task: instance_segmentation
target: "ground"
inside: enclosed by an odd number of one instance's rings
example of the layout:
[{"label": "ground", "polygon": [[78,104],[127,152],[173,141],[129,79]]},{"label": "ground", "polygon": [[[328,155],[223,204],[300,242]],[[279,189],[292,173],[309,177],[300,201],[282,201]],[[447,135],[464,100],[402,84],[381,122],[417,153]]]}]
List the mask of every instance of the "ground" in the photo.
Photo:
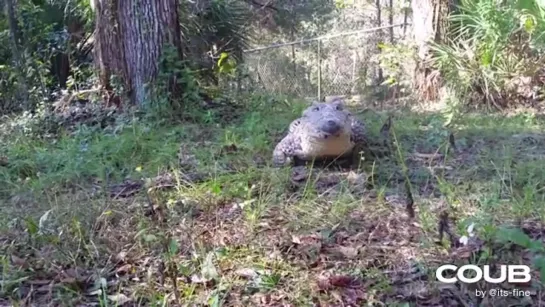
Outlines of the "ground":
[{"label": "ground", "polygon": [[[198,305],[225,306],[354,306],[358,305],[421,306],[533,305],[542,300],[540,274],[543,253],[542,234],[545,170],[542,166],[545,153],[545,120],[525,113],[514,116],[465,114],[444,127],[448,116],[439,113],[387,112],[353,109],[356,115],[367,122],[375,148],[365,154],[358,169],[342,170],[331,168],[271,168],[271,151],[303,106],[294,101],[276,101],[254,97],[247,109],[212,109],[192,123],[161,125],[127,117],[105,129],[84,127],[48,135],[23,119],[5,118],[0,129],[0,240],[2,277],[0,281],[0,305],[69,306],[119,305],[130,306]],[[531,290],[531,297],[476,297],[475,290],[493,286],[484,284],[440,284],[435,277],[435,268],[446,263],[463,264],[531,264],[534,280],[515,288]],[[393,120],[388,134],[380,132],[389,115]],[[181,141],[185,144],[181,157],[185,165],[179,166],[177,153]],[[466,235],[467,245],[459,240]]]}]

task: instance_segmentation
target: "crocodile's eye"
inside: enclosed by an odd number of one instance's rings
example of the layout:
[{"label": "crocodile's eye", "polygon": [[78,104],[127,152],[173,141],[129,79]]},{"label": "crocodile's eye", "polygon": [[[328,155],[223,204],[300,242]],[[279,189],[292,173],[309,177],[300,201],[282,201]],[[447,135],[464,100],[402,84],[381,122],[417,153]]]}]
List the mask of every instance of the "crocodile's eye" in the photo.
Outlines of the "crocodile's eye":
[{"label": "crocodile's eye", "polygon": [[319,111],[319,107],[315,107],[314,106],[313,111]]},{"label": "crocodile's eye", "polygon": [[340,110],[338,111],[342,110],[342,106],[340,105],[336,105],[336,110]]}]

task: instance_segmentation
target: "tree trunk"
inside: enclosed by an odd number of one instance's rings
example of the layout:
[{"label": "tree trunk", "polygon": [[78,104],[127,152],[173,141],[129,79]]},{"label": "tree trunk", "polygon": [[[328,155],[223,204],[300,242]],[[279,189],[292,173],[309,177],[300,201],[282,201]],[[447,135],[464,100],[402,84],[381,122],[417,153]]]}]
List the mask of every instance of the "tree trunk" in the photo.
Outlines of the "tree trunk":
[{"label": "tree trunk", "polygon": [[25,68],[24,60],[21,54],[20,47],[22,43],[20,39],[20,35],[18,26],[17,22],[17,18],[15,4],[14,0],[6,0],[5,2],[10,32],[11,51],[14,62],[17,69],[17,75],[19,86],[21,87],[17,92],[18,96],[25,108],[30,107],[29,102],[28,88],[26,82],[24,78],[24,66]]},{"label": "tree trunk", "polygon": [[[50,70],[60,88],[65,89],[67,85],[67,80],[71,73],[71,66],[75,62],[72,56],[73,55],[72,50],[76,45],[84,39],[85,35],[84,23],[85,21],[81,19],[70,19],[65,25],[69,35],[68,41],[66,45],[67,49],[63,52],[56,53],[50,60],[51,64],[51,68]],[[74,53],[78,55],[82,53]]]},{"label": "tree trunk", "polygon": [[[127,95],[133,104],[141,105],[146,101],[148,94],[145,86],[154,81],[159,69],[159,61],[166,44],[171,44],[176,48],[180,59],[182,59],[180,31],[177,9],[178,9],[178,0],[92,0],[96,15],[96,25],[94,55],[101,85],[108,95],[106,100],[109,104],[113,103],[119,106],[120,100],[119,94]],[[112,77],[116,76],[123,88],[121,93],[113,93]]]},{"label": "tree trunk", "polygon": [[403,25],[403,39],[405,39],[406,35],[407,25],[408,23],[409,9],[411,5],[411,0],[407,0],[408,2],[408,6],[404,4],[403,7],[403,14],[404,18]]},{"label": "tree trunk", "polygon": [[[375,4],[377,11],[377,20],[376,25],[377,27],[381,27],[382,23],[382,18],[381,1],[379,0],[375,0]],[[377,72],[377,84],[381,85],[384,80],[382,67],[381,69],[380,65],[380,61],[379,64]],[[378,53],[381,53],[381,49],[379,45],[383,42],[383,32],[382,30],[378,30],[377,35],[379,36],[378,41],[379,39],[379,44],[377,44]]]},{"label": "tree trunk", "polygon": [[50,71],[58,85],[62,89],[66,88],[67,82],[70,72],[70,61],[69,57],[67,53],[56,53],[50,60],[51,67]]},{"label": "tree trunk", "polygon": [[[389,26],[392,26],[394,23],[394,7],[393,0],[389,0],[389,13],[388,18],[389,22]],[[392,27],[389,28],[390,44],[394,45],[394,28]]]},{"label": "tree trunk", "polygon": [[429,42],[441,43],[445,41],[448,25],[448,16],[452,10],[453,6],[452,1],[446,0],[412,0],[411,3],[413,14],[412,18],[414,39],[417,45],[417,60],[415,72],[413,80],[413,85],[420,97],[426,101],[436,101],[439,97],[439,93],[440,85],[438,79],[439,75],[435,73],[432,74],[432,70],[427,63],[430,56],[430,51]]}]

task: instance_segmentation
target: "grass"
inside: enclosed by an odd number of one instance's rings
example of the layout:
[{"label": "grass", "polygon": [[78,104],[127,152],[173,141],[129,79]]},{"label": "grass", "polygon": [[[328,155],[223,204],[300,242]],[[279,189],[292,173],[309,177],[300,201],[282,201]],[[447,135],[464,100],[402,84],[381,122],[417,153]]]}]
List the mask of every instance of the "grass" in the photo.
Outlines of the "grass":
[{"label": "grass", "polygon": [[[391,306],[453,306],[524,300],[520,298],[476,298],[474,291],[491,285],[441,285],[436,281],[433,268],[446,263],[502,264],[531,263],[534,275],[533,284],[516,286],[540,293],[541,256],[544,251],[540,238],[545,214],[543,158],[545,154],[545,120],[525,115],[511,117],[471,114],[458,118],[453,124],[456,149],[449,144],[442,114],[394,113],[390,139],[396,145],[390,155],[362,161],[360,169],[349,172],[314,168],[311,177],[269,167],[272,147],[302,108],[295,102],[274,104],[254,98],[252,106],[228,115],[228,111],[218,110],[206,114],[204,123],[160,125],[141,120],[127,120],[108,131],[81,127],[73,133],[58,133],[58,137],[46,139],[39,132],[29,136],[11,126],[15,119],[6,120],[0,133],[0,156],[6,156],[8,165],[0,168],[0,242],[1,254],[0,303],[18,305],[54,305],[147,306],[186,305],[241,306],[384,304]],[[172,189],[151,189],[149,179],[179,170],[177,152],[181,142],[185,145],[186,173],[199,172],[205,179],[186,182],[177,175]],[[380,129],[388,115],[374,111],[356,115],[367,122],[371,140],[380,140]],[[468,246],[457,243],[470,224],[476,225]],[[538,294],[524,299],[534,304],[542,298]]]}]

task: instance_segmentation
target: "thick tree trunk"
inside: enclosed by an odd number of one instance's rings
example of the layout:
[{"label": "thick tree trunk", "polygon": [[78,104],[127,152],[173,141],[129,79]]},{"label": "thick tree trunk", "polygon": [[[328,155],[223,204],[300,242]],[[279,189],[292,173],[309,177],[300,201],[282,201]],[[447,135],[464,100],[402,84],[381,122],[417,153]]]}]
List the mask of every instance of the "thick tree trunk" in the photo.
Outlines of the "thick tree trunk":
[{"label": "thick tree trunk", "polygon": [[411,3],[413,14],[412,18],[414,39],[417,45],[417,59],[416,68],[413,80],[414,86],[421,98],[427,101],[436,101],[439,97],[439,91],[440,87],[438,79],[439,75],[435,73],[433,75],[431,68],[427,65],[430,55],[430,50],[429,43],[432,42],[438,43],[443,42],[447,34],[448,21],[447,19],[453,5],[452,1],[446,0],[412,0]]},{"label": "thick tree trunk", "polygon": [[96,12],[96,25],[94,54],[101,85],[108,94],[107,101],[119,105],[121,99],[113,91],[112,77],[116,76],[124,88],[123,94],[127,95],[134,104],[141,105],[146,101],[148,94],[145,86],[154,81],[159,69],[159,61],[166,44],[172,44],[176,49],[181,60],[181,42],[178,15],[178,0],[93,0],[93,5]]}]

